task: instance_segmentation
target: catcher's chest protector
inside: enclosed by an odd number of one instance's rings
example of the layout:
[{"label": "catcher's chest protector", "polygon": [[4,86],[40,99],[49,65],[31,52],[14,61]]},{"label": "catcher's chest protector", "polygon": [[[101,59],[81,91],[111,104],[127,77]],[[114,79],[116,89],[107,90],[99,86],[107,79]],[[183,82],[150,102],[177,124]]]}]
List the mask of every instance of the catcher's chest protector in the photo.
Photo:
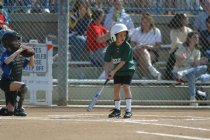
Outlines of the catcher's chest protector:
[{"label": "catcher's chest protector", "polygon": [[21,81],[22,73],[22,71],[25,59],[23,56],[19,55],[17,55],[17,56],[13,61],[12,63],[11,61],[11,74],[10,75],[14,81]]}]

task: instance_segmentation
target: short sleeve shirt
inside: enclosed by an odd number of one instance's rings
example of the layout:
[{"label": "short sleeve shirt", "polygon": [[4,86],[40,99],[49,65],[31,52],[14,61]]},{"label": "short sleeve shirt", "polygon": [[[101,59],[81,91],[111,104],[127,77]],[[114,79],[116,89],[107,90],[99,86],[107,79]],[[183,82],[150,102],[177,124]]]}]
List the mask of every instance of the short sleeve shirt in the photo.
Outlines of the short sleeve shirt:
[{"label": "short sleeve shirt", "polygon": [[162,42],[161,39],[161,33],[159,29],[157,28],[151,29],[149,32],[145,33],[141,31],[141,27],[137,27],[139,28],[136,28],[133,32],[131,36],[131,41],[136,42],[138,44],[153,45],[153,47],[156,43],[160,43]]},{"label": "short sleeve shirt", "polygon": [[114,7],[112,7],[109,12],[106,16],[105,18],[104,25],[108,30],[111,30],[112,26],[116,24],[117,23],[122,23],[126,25],[128,29],[129,30],[133,30],[134,26],[133,22],[130,16],[130,15],[125,12],[125,9],[122,9],[119,13],[117,20],[115,22],[113,18],[114,12],[116,12]]},{"label": "short sleeve shirt", "polygon": [[170,32],[170,38],[172,43],[171,45],[171,49],[170,53],[171,52],[175,51],[178,46],[180,46],[180,44],[181,44],[186,41],[186,40],[188,33],[193,32],[191,31],[193,30],[188,27],[184,27],[184,28],[183,30],[177,29],[172,29]]},{"label": "short sleeve shirt", "polygon": [[87,30],[87,47],[89,51],[95,51],[100,48],[105,48],[106,46],[106,42],[102,43],[98,43],[96,42],[97,38],[102,36],[108,32],[104,26],[100,24],[101,25],[98,25],[93,22],[91,22],[88,27]]},{"label": "short sleeve shirt", "polygon": [[124,76],[133,75],[134,71],[135,71],[135,67],[133,59],[133,52],[131,47],[129,43],[128,42],[124,42],[122,45],[118,46],[117,47],[114,41],[113,43],[109,45],[106,51],[104,61],[106,62],[110,62],[112,61],[114,65],[115,68],[121,61],[125,61],[125,65],[119,70],[116,73],[116,75],[120,76]]},{"label": "short sleeve shirt", "polygon": [[[11,54],[11,52],[7,50],[2,54],[0,61],[0,67],[1,67],[3,72],[2,76],[7,77],[5,78],[10,78],[11,68],[12,68],[10,64],[5,64],[4,62]],[[23,66],[24,67],[26,67],[29,63],[30,59],[29,61],[29,58],[25,58],[25,60]]]},{"label": "short sleeve shirt", "polygon": [[184,70],[192,67],[191,64],[195,61],[200,59],[200,52],[199,50],[194,48],[195,49],[191,52],[188,47],[186,47],[183,45],[181,45],[178,49],[175,54],[176,57],[179,57],[179,61],[182,62],[178,64],[177,62],[174,68],[175,71]]}]

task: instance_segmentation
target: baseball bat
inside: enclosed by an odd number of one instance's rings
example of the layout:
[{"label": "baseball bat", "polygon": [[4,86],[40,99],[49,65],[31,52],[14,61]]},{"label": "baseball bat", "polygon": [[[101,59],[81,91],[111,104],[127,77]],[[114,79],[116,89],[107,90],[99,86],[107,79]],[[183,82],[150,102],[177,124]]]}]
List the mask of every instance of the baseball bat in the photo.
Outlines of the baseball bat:
[{"label": "baseball bat", "polygon": [[90,111],[91,111],[99,98],[102,93],[104,88],[107,83],[108,83],[109,79],[107,79],[104,83],[102,87],[99,91],[97,91],[95,95],[92,99],[92,100],[88,106],[87,110]]}]

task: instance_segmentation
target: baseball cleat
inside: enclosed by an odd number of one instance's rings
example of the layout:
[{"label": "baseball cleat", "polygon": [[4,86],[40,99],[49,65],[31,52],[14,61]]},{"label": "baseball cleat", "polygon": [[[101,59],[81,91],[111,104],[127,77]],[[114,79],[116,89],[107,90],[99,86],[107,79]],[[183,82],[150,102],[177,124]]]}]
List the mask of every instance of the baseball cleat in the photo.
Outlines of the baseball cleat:
[{"label": "baseball cleat", "polygon": [[121,111],[117,109],[113,109],[112,114],[111,112],[108,116],[108,118],[116,118],[114,117],[119,118],[121,115]]}]

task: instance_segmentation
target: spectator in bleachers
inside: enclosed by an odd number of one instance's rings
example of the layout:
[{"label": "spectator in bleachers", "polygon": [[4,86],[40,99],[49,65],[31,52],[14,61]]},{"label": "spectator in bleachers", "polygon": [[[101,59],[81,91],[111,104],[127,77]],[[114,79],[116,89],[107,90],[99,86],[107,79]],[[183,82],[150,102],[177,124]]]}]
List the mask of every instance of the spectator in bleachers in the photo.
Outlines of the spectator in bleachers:
[{"label": "spectator in bleachers", "polygon": [[94,9],[95,8],[99,8],[103,9],[105,14],[108,13],[109,10],[112,5],[112,1],[111,3],[112,0],[102,0],[104,1],[100,0],[89,0],[89,3],[91,3],[91,7]]},{"label": "spectator in bleachers", "polygon": [[58,10],[58,0],[50,0],[49,3],[49,7],[50,13],[56,13]]},{"label": "spectator in bleachers", "polygon": [[21,2],[25,4],[23,5],[27,5],[31,7],[31,8],[27,10],[27,13],[31,13],[31,10],[33,12],[37,12],[50,13],[49,6],[49,0],[25,0]]},{"label": "spectator in bleachers", "polygon": [[203,55],[207,55],[205,54],[207,50],[210,51],[210,16],[208,16],[207,20],[206,18],[206,23],[207,29],[202,31],[200,34],[200,41],[201,49],[200,47],[202,57]]},{"label": "spectator in bleachers", "polygon": [[[191,101],[196,101],[195,94],[196,96],[196,90],[195,83],[198,78],[198,81],[200,77],[207,72],[207,66],[202,64],[205,64],[208,60],[209,59],[205,57],[201,57],[200,52],[198,48],[199,42],[199,36],[198,32],[189,32],[187,36],[186,42],[183,43],[178,49],[175,54],[176,60],[176,62],[173,71],[174,77],[179,80],[185,81],[187,82],[189,87],[188,86],[190,98]],[[195,106],[199,105],[196,103],[191,103],[191,105]]]},{"label": "spectator in bleachers", "polygon": [[12,31],[9,27],[9,23],[11,20],[9,15],[5,9],[3,9],[3,6],[1,2],[0,3],[0,57],[2,54],[5,50],[5,49],[2,44],[1,41],[1,39],[5,32],[6,33],[8,31]]},{"label": "spectator in bleachers", "polygon": [[[86,0],[77,0],[75,3],[73,8],[69,16],[69,38],[70,50],[73,62],[74,61],[78,61],[82,60],[81,57],[89,57],[88,56],[85,51],[87,50],[86,43],[86,35],[87,27],[91,20],[91,12],[89,8],[89,6]],[[86,59],[88,58],[84,58]]]},{"label": "spectator in bleachers", "polygon": [[2,28],[6,26],[9,26],[9,24],[3,11],[3,6],[0,2],[0,27],[2,27]]},{"label": "spectator in bleachers", "polygon": [[[187,8],[187,9],[192,11],[193,13],[197,13],[198,10],[200,10],[200,1],[198,0],[186,0]],[[193,12],[193,10],[196,10],[196,12]]]},{"label": "spectator in bleachers", "polygon": [[106,28],[106,29],[110,30],[113,25],[117,23],[122,23],[126,25],[128,29],[129,30],[131,30],[135,27],[134,26],[133,22],[130,16],[126,13],[124,8],[123,7],[123,1],[121,0],[113,0],[113,6],[109,11],[105,18],[104,25]]},{"label": "spectator in bleachers", "polygon": [[131,36],[131,43],[132,47],[136,47],[134,49],[134,56],[136,60],[138,65],[137,70],[137,74],[141,74],[139,73],[142,72],[143,77],[141,76],[144,80],[145,78],[147,79],[149,75],[146,75],[149,69],[149,71],[151,75],[159,80],[161,79],[161,74],[153,65],[157,60],[158,62],[158,50],[160,49],[161,45],[161,33],[159,29],[155,27],[155,24],[152,17],[149,13],[145,13],[144,15],[143,13],[140,23],[140,27],[135,28]]},{"label": "spectator in bleachers", "polygon": [[13,0],[2,0],[3,6],[4,6],[8,7],[7,11],[8,9],[8,12],[12,12],[13,10],[14,5],[15,7]]},{"label": "spectator in bleachers", "polygon": [[93,10],[92,21],[89,25],[87,29],[87,46],[89,53],[90,51],[90,56],[92,64],[96,66],[101,66],[101,68],[104,64],[104,48],[107,46],[106,41],[110,39],[110,34],[109,32],[101,23],[103,19],[104,15],[104,11],[102,9],[98,9]]},{"label": "spectator in bleachers", "polygon": [[170,32],[171,48],[169,52],[170,54],[166,67],[166,72],[164,74],[164,79],[171,80],[173,79],[173,75],[172,72],[175,62],[175,53],[178,48],[182,43],[186,41],[187,35],[189,32],[193,32],[191,31],[193,30],[186,26],[188,26],[189,22],[188,18],[186,14],[180,13],[181,14],[177,14],[173,17],[168,26],[171,30]]},{"label": "spectator in bleachers", "polygon": [[200,0],[200,3],[204,11],[200,12],[200,13],[195,19],[194,24],[194,28],[195,30],[200,32],[207,29],[206,24],[206,19],[210,14],[210,0]]},{"label": "spectator in bleachers", "polygon": [[171,10],[167,10],[163,13],[166,14],[170,14],[168,13],[175,14],[176,2],[176,0],[163,0],[163,7]]},{"label": "spectator in bleachers", "polygon": [[[132,3],[137,3],[132,5],[136,5],[137,7],[147,9],[145,8],[150,8],[150,3],[151,5],[150,0],[136,0],[138,1],[134,0],[135,1]],[[138,12],[138,13],[145,12],[146,10],[141,10],[139,11]],[[148,11],[149,11],[148,9],[147,12]],[[152,11],[150,11],[150,12],[151,12]]]},{"label": "spectator in bleachers", "polygon": [[14,12],[25,12],[29,13],[33,12],[37,12],[50,13],[49,6],[49,0],[4,0],[4,6],[7,6],[9,11]]},{"label": "spectator in bleachers", "polygon": [[8,25],[11,21],[11,20],[10,16],[7,11],[3,6],[2,2],[0,2],[0,6],[2,6],[2,13],[5,15],[6,19],[7,23],[8,21]]}]

